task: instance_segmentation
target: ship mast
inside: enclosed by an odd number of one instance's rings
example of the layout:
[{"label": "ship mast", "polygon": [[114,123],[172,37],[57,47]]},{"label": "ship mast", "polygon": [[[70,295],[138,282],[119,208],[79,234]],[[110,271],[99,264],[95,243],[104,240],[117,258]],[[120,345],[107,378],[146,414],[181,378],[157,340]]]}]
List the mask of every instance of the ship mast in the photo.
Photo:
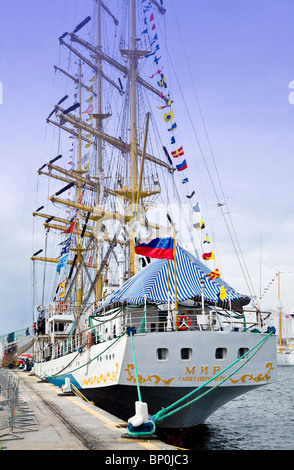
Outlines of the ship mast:
[{"label": "ship mast", "polygon": [[130,56],[130,102],[131,110],[130,108],[131,118],[131,159],[130,164],[131,188],[134,195],[137,189],[137,148],[138,144],[137,135],[137,95],[137,84],[136,86],[137,78],[137,63],[138,61],[136,55],[136,5],[135,0],[131,0],[131,33]]},{"label": "ship mast", "polygon": [[[138,61],[146,56],[150,51],[136,49],[136,0],[130,0],[130,42],[129,49],[125,50],[121,49],[121,53],[124,58],[129,60],[130,95],[130,141],[129,145],[130,161],[130,177],[128,194],[124,193],[129,202],[129,206],[128,215],[131,219],[129,225],[129,250],[130,254],[129,265],[129,277],[135,275],[135,251],[134,226],[138,213],[138,206],[139,200],[161,192],[155,191],[149,188],[142,188],[142,180],[144,161],[146,159],[150,159],[150,157],[146,152],[146,143],[148,128],[149,115],[146,116],[146,121],[144,143],[144,148],[142,152],[138,148],[137,121],[137,83],[145,85],[138,75]],[[140,181],[138,185],[138,155],[142,155],[140,173]],[[115,192],[119,195],[119,190]]]},{"label": "ship mast", "polygon": [[[137,120],[136,111],[137,101],[136,97],[137,91],[137,58],[135,54],[136,52],[136,5],[135,0],[131,0],[131,33],[130,56],[130,102],[131,110],[130,108],[131,120],[131,134],[130,138],[131,148],[130,169],[131,187],[132,194],[134,198],[137,190],[137,148],[138,144],[137,135]],[[135,255],[134,236],[132,223],[130,223],[130,276],[135,275]],[[132,201],[130,201],[131,204],[135,204],[136,198]]]},{"label": "ship mast", "polygon": [[[136,49],[136,0],[131,0],[130,9],[131,21],[130,42],[130,46],[129,50],[121,50],[121,53],[124,57],[129,59],[130,65],[129,71],[130,75],[130,146],[130,181],[129,190],[131,194],[129,201],[130,211],[132,214],[133,221],[130,222],[129,227],[129,239],[130,261],[130,276],[135,275],[135,253],[134,230],[133,223],[135,222],[138,211],[137,205],[139,201],[139,196],[143,197],[141,190],[139,195],[138,182],[138,155],[137,118],[137,89],[138,75],[137,77],[138,60],[146,55],[150,51],[140,50]],[[145,198],[152,193],[147,191],[144,195]],[[142,156],[142,160],[144,163],[145,153],[145,148]],[[143,168],[141,168],[140,175],[142,174]],[[146,130],[148,129],[148,125],[146,122]],[[142,176],[139,177],[142,181]]]},{"label": "ship mast", "polygon": [[[138,215],[138,204],[144,199],[153,197],[160,193],[160,186],[149,182],[145,185],[143,176],[144,162],[148,161],[160,166],[171,172],[175,170],[172,165],[146,152],[149,114],[146,118],[146,123],[143,149],[139,148],[137,128],[137,83],[156,95],[161,96],[159,92],[140,77],[138,71],[138,61],[146,56],[150,51],[136,49],[136,0],[130,0],[130,40],[129,47],[120,51],[125,61],[129,60],[129,68],[121,64],[102,52],[102,7],[106,10],[118,25],[118,22],[105,6],[101,0],[97,0],[97,47],[93,46],[73,33],[68,33],[72,41],[78,43],[94,55],[89,56],[96,61],[91,61],[64,41],[64,35],[59,38],[60,44],[65,46],[79,58],[79,72],[77,78],[58,68],[63,73],[76,83],[78,83],[80,108],[76,115],[60,106],[62,101],[55,105],[55,114],[59,121],[54,121],[49,119],[52,114],[48,117],[47,121],[78,138],[78,170],[70,172],[53,164],[55,159],[39,168],[39,173],[67,182],[75,184],[78,192],[78,202],[66,200],[58,197],[61,191],[48,198],[52,202],[74,208],[88,214],[88,219],[100,225],[102,220],[116,219],[129,226],[129,276],[135,275],[135,254],[134,223]],[[129,78],[130,127],[128,143],[104,133],[103,121],[111,115],[102,111],[102,79],[108,81],[121,95],[125,92],[105,75],[102,68],[104,62],[115,68]],[[103,140],[124,154],[129,152],[129,181],[125,187],[104,188],[104,193],[125,200],[127,205],[125,214],[103,208],[101,204],[103,199],[102,189],[103,171]],[[97,89],[93,94],[96,98],[96,114],[92,114],[96,121],[96,125],[90,125],[82,120],[82,88],[88,88],[82,81],[82,61],[96,73]],[[95,300],[98,304],[102,299],[102,285],[104,258],[102,237],[106,242],[112,241],[102,231],[98,241],[96,237],[96,262],[90,265],[96,270],[95,285]],[[82,166],[82,143],[93,141],[85,134],[91,134],[96,140],[96,176],[86,180]],[[88,225],[84,231],[78,221],[72,233],[76,236],[76,247],[70,249],[76,252],[75,261],[68,260],[68,264],[78,267],[82,264],[88,266],[83,258],[82,237],[94,237],[94,226]],[[34,215],[46,218],[44,225],[46,229],[52,229],[64,232],[65,227],[70,221],[36,211]],[[80,312],[83,302],[82,271],[80,269],[75,281],[77,312]],[[81,200],[82,188],[85,184],[86,190],[97,191],[95,202],[96,206],[82,204]],[[36,253],[31,259],[54,263],[58,263],[58,259],[38,257]],[[117,239],[116,243],[125,246],[126,242]],[[138,161],[139,157],[141,162],[140,167],[140,180],[138,181],[139,166]],[[49,223],[53,219],[62,225]],[[149,227],[157,228],[157,224],[149,224]],[[42,171],[45,165],[50,172]]]},{"label": "ship mast", "polygon": [[[82,301],[82,294],[83,296],[82,287],[82,273],[80,272],[77,277],[76,284],[76,295],[77,313],[79,312]],[[82,150],[82,132],[80,128],[78,131],[78,175],[81,176],[82,172],[81,168]],[[77,246],[75,250],[77,255],[77,266],[81,262],[82,254],[81,242],[79,233],[77,233]],[[79,71],[78,75],[79,93],[79,102],[80,104],[82,99],[81,94],[82,72],[81,60],[79,60]],[[81,194],[81,183],[79,180],[77,184],[78,190],[78,201],[80,200]],[[80,121],[82,118],[82,109],[80,105],[79,110],[79,115]],[[79,231],[79,224],[78,229]]]},{"label": "ship mast", "polygon": [[[97,115],[95,115],[97,123],[97,131],[101,133],[103,129],[102,122],[103,118],[102,111],[102,61],[98,54],[97,56]],[[100,185],[102,174],[102,140],[100,136],[97,136],[96,140],[97,146],[97,198],[96,202],[98,207],[101,202],[101,185]],[[97,50],[101,52],[102,48],[101,39],[101,0],[97,0],[97,11],[98,15],[97,26]],[[97,270],[101,263],[103,255],[102,250],[102,243],[97,240],[97,247],[96,262]],[[96,302],[102,299],[102,274],[99,275],[98,280],[96,287]]]}]

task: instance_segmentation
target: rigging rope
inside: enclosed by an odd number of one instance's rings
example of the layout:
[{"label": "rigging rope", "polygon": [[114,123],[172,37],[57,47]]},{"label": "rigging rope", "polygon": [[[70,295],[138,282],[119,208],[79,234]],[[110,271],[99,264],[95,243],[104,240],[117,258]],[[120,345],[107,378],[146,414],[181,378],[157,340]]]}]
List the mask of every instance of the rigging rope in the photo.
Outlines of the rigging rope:
[{"label": "rigging rope", "polygon": [[[166,49],[170,60],[171,66],[173,70],[173,74],[176,78],[185,108],[199,148],[202,157],[206,168],[209,179],[215,194],[216,199],[218,202],[218,206],[221,210],[222,216],[230,237],[232,244],[242,272],[249,291],[255,295],[254,290],[241,249],[230,215],[228,210],[229,218],[238,247],[244,266],[242,264],[230,229],[223,211],[217,191],[210,172],[207,163],[204,153],[187,104],[179,80],[176,69],[173,65],[167,43],[166,44]],[[206,137],[208,141],[210,150],[220,186],[222,195],[224,198],[224,193],[216,165],[215,159],[202,112],[196,91],[194,82],[184,46],[180,30],[175,12],[174,13],[175,19],[185,58],[192,83],[193,88],[196,98],[196,100],[200,113],[201,120],[203,125]],[[246,277],[245,270],[247,274]]]}]

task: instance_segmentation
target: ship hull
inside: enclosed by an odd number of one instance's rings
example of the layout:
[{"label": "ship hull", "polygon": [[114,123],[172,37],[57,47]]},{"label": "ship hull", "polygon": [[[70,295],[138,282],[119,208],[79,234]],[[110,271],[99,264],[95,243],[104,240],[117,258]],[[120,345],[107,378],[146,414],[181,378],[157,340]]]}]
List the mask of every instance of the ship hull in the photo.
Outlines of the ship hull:
[{"label": "ship hull", "polygon": [[[200,396],[205,392],[209,392],[186,407],[156,423],[156,429],[177,432],[192,429],[203,422],[214,412],[222,406],[238,396],[263,385],[276,381],[276,353],[275,338],[270,337],[249,362],[242,360],[237,362],[238,350],[246,348],[250,350],[266,336],[259,334],[204,331],[193,332],[187,331],[134,335],[132,348],[131,337],[126,335],[120,338],[84,348],[84,352],[71,354],[42,363],[35,363],[34,372],[38,375],[61,387],[67,376],[73,385],[79,389],[85,397],[104,409],[125,421],[135,414],[135,403],[138,399],[137,379],[142,401],[147,402],[149,414],[153,415],[192,392],[197,388],[202,387],[190,397],[188,401]],[[225,350],[225,357],[216,359],[216,350]],[[183,359],[182,354],[183,349],[191,354]],[[167,352],[162,360],[162,350]],[[181,402],[179,406],[183,405],[188,400]]]},{"label": "ship hull", "polygon": [[[192,429],[202,423],[214,412],[222,406],[238,396],[251,390],[254,387],[234,387],[218,388],[199,401],[183,410],[157,423],[157,428],[171,430]],[[119,385],[102,388],[95,388],[82,391],[87,400],[93,401],[96,405],[123,420],[126,421],[135,414],[135,403],[138,399],[136,388],[131,386]],[[168,390],[163,387],[157,388],[145,387],[141,387],[142,401],[147,403],[149,414],[153,415],[159,411],[159,402],[163,408],[168,406],[194,390],[191,386],[183,389],[182,387],[174,387]],[[193,395],[193,399],[200,395],[200,392]]]},{"label": "ship hull", "polygon": [[290,352],[277,352],[277,365],[280,366],[294,366],[294,352],[292,351]]}]

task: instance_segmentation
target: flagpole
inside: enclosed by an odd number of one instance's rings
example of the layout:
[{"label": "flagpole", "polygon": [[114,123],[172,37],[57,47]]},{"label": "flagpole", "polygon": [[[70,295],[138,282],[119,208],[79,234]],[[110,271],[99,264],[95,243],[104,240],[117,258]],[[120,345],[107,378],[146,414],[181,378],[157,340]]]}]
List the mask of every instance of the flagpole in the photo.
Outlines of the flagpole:
[{"label": "flagpole", "polygon": [[168,299],[168,307],[167,324],[167,331],[171,331],[172,329],[172,321],[170,307],[170,284],[169,280],[170,272],[169,265],[169,261],[167,258],[167,281]]},{"label": "flagpole", "polygon": [[169,287],[169,260],[167,260],[167,282],[168,298],[168,311],[170,311],[170,302]]},{"label": "flagpole", "polygon": [[177,297],[177,283],[176,264],[176,239],[175,228],[175,224],[173,225],[174,231],[174,242],[173,246],[174,252],[174,275],[175,293],[175,315],[176,331],[177,329],[177,316],[178,312]]},{"label": "flagpole", "polygon": [[[81,307],[83,294],[82,289],[82,274],[80,271],[77,275],[76,284],[76,300],[77,316]],[[80,176],[82,172],[81,171],[82,146],[82,132],[80,128],[78,131],[78,175]],[[82,101],[82,93],[81,89],[82,79],[82,63],[80,59],[78,65],[79,66],[78,71],[78,81],[79,99],[79,103],[83,102]],[[76,249],[77,257],[77,267],[81,261],[82,256],[81,239],[77,233],[77,245]],[[78,185],[78,201],[80,201],[81,195],[81,183],[79,180]],[[80,105],[79,112],[79,116],[80,122],[82,119],[82,108]],[[79,229],[80,225],[77,219],[77,228]]]}]

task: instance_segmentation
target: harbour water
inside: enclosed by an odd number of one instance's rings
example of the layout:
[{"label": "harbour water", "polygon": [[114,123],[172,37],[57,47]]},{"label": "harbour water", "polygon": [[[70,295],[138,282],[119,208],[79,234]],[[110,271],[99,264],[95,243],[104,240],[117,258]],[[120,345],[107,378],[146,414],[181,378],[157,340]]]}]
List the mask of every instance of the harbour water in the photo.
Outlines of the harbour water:
[{"label": "harbour water", "polygon": [[187,445],[194,450],[294,450],[294,367],[278,366],[278,382],[255,390],[241,396],[224,406],[212,415],[204,424],[200,426]]}]

